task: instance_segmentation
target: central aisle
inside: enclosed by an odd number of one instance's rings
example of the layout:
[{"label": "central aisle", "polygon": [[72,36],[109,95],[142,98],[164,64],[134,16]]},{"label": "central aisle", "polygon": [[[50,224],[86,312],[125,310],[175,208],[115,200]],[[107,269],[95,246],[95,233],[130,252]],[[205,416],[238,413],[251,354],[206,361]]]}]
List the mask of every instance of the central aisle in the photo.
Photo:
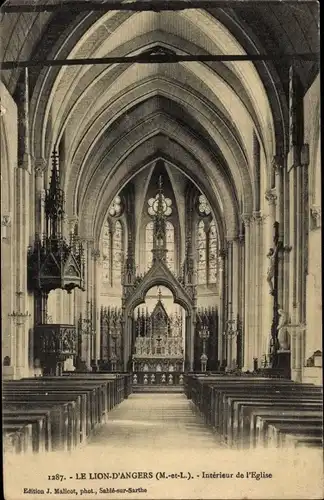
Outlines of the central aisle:
[{"label": "central aisle", "polygon": [[151,450],[153,446],[160,451],[174,449],[194,449],[202,450],[207,448],[214,449],[221,446],[220,440],[212,430],[206,426],[201,416],[195,410],[192,402],[188,400],[184,394],[161,393],[157,394],[133,394],[108,414],[108,422],[99,427],[88,442],[86,447],[98,446],[104,446],[112,450],[126,448],[138,449],[138,448]]}]

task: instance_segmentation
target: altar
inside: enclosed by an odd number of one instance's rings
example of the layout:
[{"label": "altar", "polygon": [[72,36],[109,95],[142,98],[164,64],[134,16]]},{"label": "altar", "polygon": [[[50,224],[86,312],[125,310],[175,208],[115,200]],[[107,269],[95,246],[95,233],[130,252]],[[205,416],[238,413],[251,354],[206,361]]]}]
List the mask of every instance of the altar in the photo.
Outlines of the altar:
[{"label": "altar", "polygon": [[175,313],[168,316],[160,297],[151,315],[147,314],[138,317],[136,322],[137,336],[135,340],[132,359],[132,366],[133,372],[183,372],[184,368],[184,355],[182,325],[182,319],[181,315]]}]

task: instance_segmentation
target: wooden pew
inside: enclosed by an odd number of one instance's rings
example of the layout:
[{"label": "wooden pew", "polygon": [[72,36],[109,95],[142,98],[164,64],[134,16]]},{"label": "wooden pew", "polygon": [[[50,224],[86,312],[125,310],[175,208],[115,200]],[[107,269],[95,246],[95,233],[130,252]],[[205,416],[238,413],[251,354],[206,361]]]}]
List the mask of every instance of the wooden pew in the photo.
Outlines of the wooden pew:
[{"label": "wooden pew", "polygon": [[8,407],[2,410],[3,420],[12,416],[19,416],[25,418],[32,416],[38,418],[44,418],[44,447],[45,451],[51,451],[52,447],[52,438],[51,440],[52,432],[51,425],[53,412],[49,409],[47,410],[39,408],[29,408],[23,407],[18,409],[16,408],[8,408]]},{"label": "wooden pew", "polygon": [[226,393],[222,393],[222,399],[218,407],[219,413],[218,428],[226,435],[230,434],[233,428],[237,428],[239,425],[239,417],[237,411],[237,401],[241,400],[251,402],[260,403],[260,401],[271,401],[273,405],[278,401],[286,402],[287,403],[296,400],[299,404],[311,402],[316,402],[320,401],[321,396],[318,390],[301,386],[293,389],[289,387],[275,387],[270,390],[269,388],[261,397],[259,388],[249,387],[247,394],[244,389],[231,389]]},{"label": "wooden pew", "polygon": [[294,439],[298,440],[298,436],[305,437],[321,437],[323,430],[322,423],[316,423],[315,421],[307,422],[303,422],[299,421],[295,423],[278,423],[274,424],[270,423],[267,424],[267,446],[281,447],[286,445],[287,441],[286,440],[287,435],[290,434]]},{"label": "wooden pew", "polygon": [[[249,438],[255,436],[256,430],[251,424],[252,412],[255,407],[255,416],[257,416],[260,405],[269,405],[274,410],[276,415],[280,416],[280,411],[293,408],[297,413],[312,409],[321,410],[322,400],[322,388],[316,387],[311,384],[299,384],[283,379],[266,379],[262,377],[239,377],[223,376],[218,375],[195,375],[186,378],[185,385],[187,393],[205,417],[206,421],[215,427],[223,438],[232,445],[240,438],[244,438],[247,430],[247,419],[249,424],[248,431]],[[281,425],[280,431],[273,422],[269,428],[269,437],[281,445],[285,440],[284,436],[292,434],[297,428],[293,421],[285,426]],[[314,418],[309,427],[302,424],[302,415],[300,419],[303,430],[308,429],[309,437],[317,438],[316,432],[321,432],[319,423],[315,414]],[[251,407],[251,414],[247,413],[241,422],[240,410]],[[304,432],[300,439],[306,441],[307,436]]]},{"label": "wooden pew", "polygon": [[304,426],[308,424],[315,425],[321,432],[322,424],[322,412],[314,410],[296,410],[292,409],[288,410],[281,411],[279,416],[277,410],[258,412],[255,416],[256,424],[255,422],[256,432],[254,436],[251,432],[251,437],[255,437],[252,442],[252,446],[262,446],[266,447],[268,443],[268,426],[271,425],[275,426],[278,425],[287,425],[291,427],[298,425]]},{"label": "wooden pew", "polygon": [[45,451],[46,433],[46,418],[42,415],[35,416],[29,415],[7,414],[3,414],[3,425],[16,425],[19,427],[25,424],[31,424],[32,428],[32,449],[34,453],[39,453]]},{"label": "wooden pew", "polygon": [[[4,448],[7,452],[12,450],[16,453],[28,453],[32,452],[32,439],[33,433],[32,424],[25,423],[21,425],[22,424],[9,424],[3,423],[2,428],[3,436],[6,447]],[[8,448],[10,443],[13,447],[12,449]]]},{"label": "wooden pew", "polygon": [[255,435],[256,431],[255,424],[253,419],[254,413],[275,409],[275,410],[279,416],[287,407],[297,411],[303,408],[317,411],[321,406],[320,398],[316,397],[302,397],[289,399],[285,396],[280,398],[267,397],[267,398],[260,396],[258,397],[252,398],[247,401],[246,399],[236,400],[234,404],[234,415],[232,433],[232,438],[228,441],[231,443],[237,443],[238,447],[250,446],[250,441],[251,435]]},{"label": "wooden pew", "polygon": [[25,407],[30,404],[35,408],[41,408],[45,404],[47,409],[49,405],[53,407],[55,406],[57,410],[51,423],[52,437],[52,447],[53,451],[60,449],[67,451],[72,448],[71,423],[71,415],[74,409],[74,403],[71,399],[71,395],[57,394],[48,394],[44,402],[45,395],[39,394],[34,394],[25,391],[22,393],[8,394],[3,397],[3,405],[6,407],[11,404],[17,404],[22,405]]},{"label": "wooden pew", "polygon": [[[105,420],[109,411],[117,404],[127,397],[131,389],[130,383],[131,379],[129,374],[81,374],[73,374],[73,376],[59,377],[28,378],[15,381],[4,381],[3,386],[3,405],[8,419],[21,421],[28,429],[29,419],[39,426],[41,421],[43,426],[36,429],[34,424],[34,451],[45,449],[47,451],[59,449],[70,450],[88,437],[95,426]],[[10,429],[10,441],[15,449],[19,449],[19,433],[15,438]]]}]

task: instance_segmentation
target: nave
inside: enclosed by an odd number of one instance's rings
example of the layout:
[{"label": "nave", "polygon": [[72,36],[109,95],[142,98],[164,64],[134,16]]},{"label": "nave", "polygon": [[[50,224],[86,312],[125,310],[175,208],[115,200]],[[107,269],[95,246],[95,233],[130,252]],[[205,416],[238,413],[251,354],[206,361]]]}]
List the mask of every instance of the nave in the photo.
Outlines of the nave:
[{"label": "nave", "polygon": [[[2,13],[0,107],[1,185],[1,303],[3,402],[3,426],[6,468],[7,500],[25,498],[21,485],[30,490],[55,486],[56,476],[65,477],[67,488],[91,487],[90,471],[157,470],[176,472],[184,466],[198,475],[203,471],[243,473],[242,483],[186,481],[187,489],[177,481],[165,489],[160,481],[127,483],[147,487],[146,498],[293,498],[320,497],[321,473],[316,468],[322,445],[322,305],[320,89],[318,18],[318,2],[240,2],[162,2],[98,2],[70,0],[31,2],[8,0]],[[274,480],[245,478],[246,471],[272,473]],[[287,455],[296,460],[290,483]],[[122,487],[124,481],[105,480],[102,485]],[[75,476],[85,474],[85,482]]]},{"label": "nave", "polygon": [[[61,377],[9,381],[4,384],[4,419],[6,479],[5,488],[13,488],[10,470],[24,464],[24,473],[28,484],[32,484],[36,471],[43,475],[37,480],[38,498],[50,487],[47,472],[56,471],[60,474],[53,476],[55,487],[61,487],[61,497],[68,498],[71,491],[83,490],[83,496],[91,499],[93,494],[106,495],[110,487],[120,490],[121,498],[125,488],[136,488],[130,498],[139,498],[138,492],[145,498],[183,498],[182,493],[186,491],[186,498],[201,498],[202,487],[206,498],[215,498],[215,480],[222,493],[222,498],[230,498],[237,478],[243,491],[250,488],[256,495],[263,491],[264,485],[275,477],[277,482],[292,466],[301,478],[297,498],[304,498],[302,492],[318,491],[318,484],[311,481],[310,467],[320,475],[322,440],[322,388],[309,384],[300,384],[284,379],[271,380],[260,377],[234,377],[217,374],[194,374],[185,376],[183,391],[171,392],[166,388],[161,392],[133,393],[130,374],[98,374],[90,375],[72,374]],[[21,498],[21,493],[15,485],[16,498]],[[267,455],[266,467],[263,460],[265,450]],[[169,489],[160,488],[168,481]],[[226,479],[232,479],[233,483],[225,485]]]}]

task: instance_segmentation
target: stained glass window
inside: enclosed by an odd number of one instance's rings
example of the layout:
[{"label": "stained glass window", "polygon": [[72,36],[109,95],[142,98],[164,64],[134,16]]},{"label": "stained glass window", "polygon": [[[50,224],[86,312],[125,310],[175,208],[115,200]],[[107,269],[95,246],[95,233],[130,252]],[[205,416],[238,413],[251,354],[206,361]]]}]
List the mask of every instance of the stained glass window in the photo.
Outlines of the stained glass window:
[{"label": "stained glass window", "polygon": [[152,252],[153,246],[153,233],[154,225],[153,220],[146,225],[145,238],[145,258],[146,270],[149,270],[152,265],[153,256]]},{"label": "stained glass window", "polygon": [[110,240],[111,242],[110,226],[108,220],[104,225],[104,229],[102,242],[102,246],[103,268],[103,275],[102,279],[103,283],[109,283],[111,282],[110,271],[111,265],[110,267],[111,255],[110,251],[111,249]]},{"label": "stained glass window", "polygon": [[123,207],[122,206],[122,202],[120,196],[116,196],[109,208],[109,215],[113,217],[117,217],[121,215]]},{"label": "stained glass window", "polygon": [[197,284],[213,284],[217,283],[219,248],[218,236],[216,224],[214,220],[211,221],[209,228],[205,225],[204,221],[201,220],[198,225],[197,230]]},{"label": "stained glass window", "polygon": [[174,231],[174,227],[172,223],[168,221],[166,223],[166,247],[168,251],[166,257],[166,262],[171,271],[174,271],[175,267],[175,261],[174,263],[175,256],[175,252],[174,245],[175,247]]},{"label": "stained glass window", "polygon": [[[175,266],[175,248],[174,227],[171,222],[167,221],[166,224],[166,247],[168,251],[166,257],[166,262],[169,268],[174,272]],[[154,225],[153,220],[146,225],[145,238],[145,254],[146,270],[149,270],[152,265],[153,255],[152,253],[153,245]]]},{"label": "stained glass window", "polygon": [[204,222],[200,221],[198,225],[197,238],[197,283],[202,284],[206,283],[207,261],[207,243]]},{"label": "stained glass window", "polygon": [[120,221],[116,221],[115,224],[113,233],[112,238],[112,266],[113,284],[120,284],[121,282],[122,267],[123,261],[123,230],[122,225]]},{"label": "stained glass window", "polygon": [[208,215],[211,213],[211,209],[209,204],[205,196],[204,195],[200,195],[198,201],[198,208],[199,212],[203,215]]},{"label": "stained glass window", "polygon": [[153,216],[157,214],[159,210],[160,209],[163,215],[167,216],[171,215],[172,211],[171,207],[172,203],[171,199],[165,197],[162,193],[158,193],[155,197],[148,200],[148,204],[149,206],[148,211],[149,215]]},{"label": "stained glass window", "polygon": [[209,242],[208,269],[209,274],[208,283],[217,283],[217,274],[218,252],[218,238],[216,226],[214,219],[211,223],[209,231]]}]

